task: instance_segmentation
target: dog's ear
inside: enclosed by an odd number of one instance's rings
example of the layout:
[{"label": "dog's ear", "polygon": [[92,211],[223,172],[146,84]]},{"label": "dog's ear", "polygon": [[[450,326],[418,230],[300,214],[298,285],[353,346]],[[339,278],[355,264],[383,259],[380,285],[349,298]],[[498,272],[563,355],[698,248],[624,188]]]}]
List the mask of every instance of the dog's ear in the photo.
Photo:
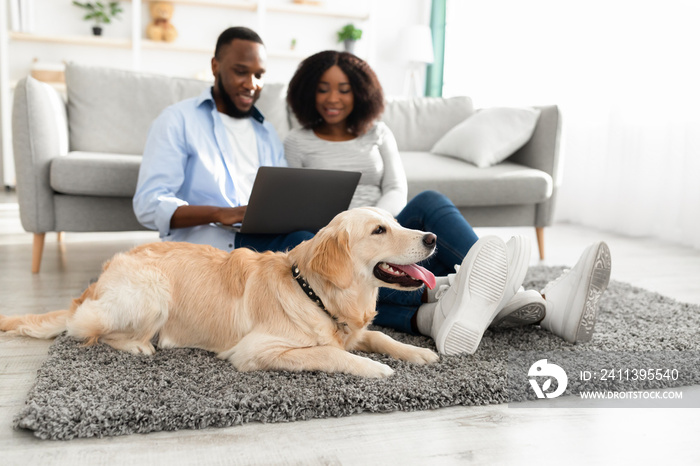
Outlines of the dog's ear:
[{"label": "dog's ear", "polygon": [[312,271],[320,275],[337,287],[343,289],[351,286],[353,279],[353,265],[350,253],[349,242],[349,234],[345,229],[337,232],[326,232],[317,244],[312,258],[309,265]]}]

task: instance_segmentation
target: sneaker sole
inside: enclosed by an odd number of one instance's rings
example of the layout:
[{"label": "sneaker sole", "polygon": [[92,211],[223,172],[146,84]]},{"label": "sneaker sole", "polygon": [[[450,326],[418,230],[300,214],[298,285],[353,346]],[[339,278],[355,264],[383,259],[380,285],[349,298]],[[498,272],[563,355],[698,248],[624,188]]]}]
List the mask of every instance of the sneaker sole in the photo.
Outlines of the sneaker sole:
[{"label": "sneaker sole", "polygon": [[528,266],[531,255],[531,244],[525,237],[513,237],[517,245],[516,252],[513,263],[510,263],[510,256],[509,259],[509,267],[512,268],[511,273],[517,271],[518,275],[512,280],[512,289],[506,289],[503,299],[499,306],[502,309],[515,294],[521,286],[528,270]]},{"label": "sneaker sole", "polygon": [[[436,344],[443,354],[450,355],[465,353],[473,354],[479,346],[484,332],[497,312],[505,290],[508,268],[506,245],[502,240],[491,240],[481,245],[467,279],[468,286],[461,286],[458,301],[462,304],[466,298],[471,302],[465,305],[470,311],[467,316],[460,312],[451,323],[448,319],[443,325],[443,329],[436,340]],[[468,297],[464,297],[463,293],[468,293]]]},{"label": "sneaker sole", "polygon": [[603,293],[607,288],[609,282],[611,271],[611,256],[610,251],[606,243],[602,242],[598,247],[591,272],[588,278],[588,283],[587,292],[584,304],[584,308],[577,326],[575,341],[583,343],[591,341],[596,320],[599,300]]},{"label": "sneaker sole", "polygon": [[546,307],[543,303],[530,303],[505,316],[498,321],[491,324],[490,328],[501,329],[515,328],[539,323],[545,317]]}]

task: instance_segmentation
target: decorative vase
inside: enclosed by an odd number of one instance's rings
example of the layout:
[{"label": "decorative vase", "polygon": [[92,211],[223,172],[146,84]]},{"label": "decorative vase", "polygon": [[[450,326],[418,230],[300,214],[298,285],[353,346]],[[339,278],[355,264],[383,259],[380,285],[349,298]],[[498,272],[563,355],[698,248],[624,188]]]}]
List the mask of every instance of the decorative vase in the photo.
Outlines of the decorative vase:
[{"label": "decorative vase", "polygon": [[351,39],[345,39],[344,42],[344,47],[345,51],[350,53],[354,53],[354,49],[356,41]]},{"label": "decorative vase", "polygon": [[100,26],[94,26],[92,29],[93,35],[96,36],[101,36],[102,32],[102,27]]}]

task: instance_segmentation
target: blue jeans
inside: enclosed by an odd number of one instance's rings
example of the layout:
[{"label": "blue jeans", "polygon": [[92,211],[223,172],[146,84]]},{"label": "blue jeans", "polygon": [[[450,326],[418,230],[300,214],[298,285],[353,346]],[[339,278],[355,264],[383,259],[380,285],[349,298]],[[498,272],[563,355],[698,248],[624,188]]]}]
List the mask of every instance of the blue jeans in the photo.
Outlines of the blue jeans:
[{"label": "blue jeans", "polygon": [[237,233],[234,242],[235,248],[244,247],[260,252],[267,251],[286,251],[291,249],[302,242],[311,238],[315,235],[315,232],[305,231],[298,231],[283,235],[273,235],[247,234]]},{"label": "blue jeans", "polygon": [[[397,220],[404,227],[437,234],[437,253],[421,264],[437,276],[443,276],[454,272],[454,266],[461,264],[468,251],[478,238],[473,229],[450,200],[440,193],[433,191],[425,191],[414,197],[398,215]],[[423,289],[410,292],[380,287],[377,305],[378,313],[374,321],[375,324],[392,328],[408,333],[415,333],[410,322],[422,303]],[[236,234],[235,247],[246,247],[258,251],[285,251],[314,236],[315,232],[301,231],[283,235],[266,235]]]},{"label": "blue jeans", "polygon": [[[437,276],[444,276],[455,271],[453,266],[461,264],[471,246],[479,239],[473,229],[454,205],[447,197],[435,191],[424,191],[412,199],[398,215],[397,220],[404,227],[437,234],[437,249],[433,256],[421,264]],[[423,289],[410,292],[396,290],[388,288],[380,288],[377,306],[378,314],[374,320],[375,324],[392,328],[408,333],[416,333],[410,322],[422,303]]]}]

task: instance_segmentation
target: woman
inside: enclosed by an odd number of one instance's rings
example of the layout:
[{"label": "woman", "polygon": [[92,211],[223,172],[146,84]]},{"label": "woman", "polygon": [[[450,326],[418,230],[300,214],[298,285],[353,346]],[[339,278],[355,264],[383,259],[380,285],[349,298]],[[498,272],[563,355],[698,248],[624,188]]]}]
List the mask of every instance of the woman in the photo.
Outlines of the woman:
[{"label": "woman", "polygon": [[[514,237],[506,244],[496,236],[480,239],[450,200],[440,193],[429,191],[420,194],[407,203],[407,181],[393,133],[384,123],[377,121],[383,110],[383,91],[375,74],[366,62],[347,52],[325,51],[311,56],[301,63],[289,85],[287,101],[302,127],[291,132],[285,140],[285,153],[289,166],[360,171],[362,176],[350,207],[377,206],[390,211],[403,227],[434,232],[438,238],[437,253],[425,266],[438,277],[436,289],[408,293],[381,288],[375,323],[411,333],[433,336],[440,354],[474,353],[483,333],[493,321],[508,325],[540,322],[568,340],[576,340],[578,335],[590,338],[590,333],[562,329],[563,325],[550,323],[578,319],[565,307],[553,308],[535,291],[518,291],[526,272],[530,254],[529,242],[523,237]],[[572,293],[587,285],[573,282],[588,282],[577,276],[593,273],[590,265],[570,277],[550,293],[566,302]],[[598,256],[603,243],[584,255],[588,266],[591,256]],[[479,277],[487,278],[483,284]]]}]

